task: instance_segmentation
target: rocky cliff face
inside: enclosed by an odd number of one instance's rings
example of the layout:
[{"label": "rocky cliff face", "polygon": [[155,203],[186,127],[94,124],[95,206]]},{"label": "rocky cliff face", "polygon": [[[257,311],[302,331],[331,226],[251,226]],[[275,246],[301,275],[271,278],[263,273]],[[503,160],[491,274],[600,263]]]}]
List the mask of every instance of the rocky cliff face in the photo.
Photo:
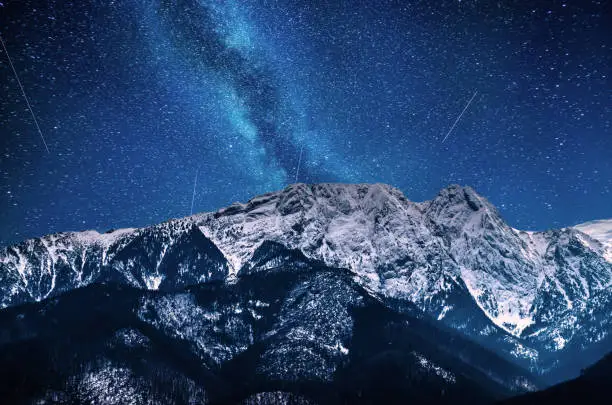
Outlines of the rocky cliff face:
[{"label": "rocky cliff face", "polygon": [[[117,281],[137,288],[173,291],[189,285],[216,280],[231,282],[254,271],[268,271],[276,266],[262,254],[274,246],[285,247],[325,266],[350,270],[366,290],[393,305],[404,301],[412,303],[436,319],[524,366],[541,373],[556,369],[579,347],[597,347],[595,358],[610,340],[606,317],[611,311],[608,291],[612,282],[612,255],[605,222],[543,232],[519,231],[508,226],[493,206],[469,187],[449,186],[430,201],[418,203],[410,201],[398,190],[384,184],[294,184],[281,191],[256,197],[245,203],[237,203],[213,213],[200,214],[147,228],[122,230],[101,234],[92,231],[53,235],[28,241],[0,250],[0,304],[5,307],[38,300],[99,281]],[[565,372],[576,372],[575,366]]]}]

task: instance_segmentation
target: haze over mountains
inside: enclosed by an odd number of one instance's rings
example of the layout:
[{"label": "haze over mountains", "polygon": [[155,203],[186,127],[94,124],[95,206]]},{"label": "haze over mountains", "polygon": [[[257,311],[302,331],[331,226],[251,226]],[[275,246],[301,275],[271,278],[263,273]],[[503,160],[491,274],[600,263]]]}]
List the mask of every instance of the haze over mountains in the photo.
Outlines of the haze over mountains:
[{"label": "haze over mountains", "polygon": [[[459,399],[465,387],[474,393],[474,402],[485,402],[536,389],[574,377],[612,350],[610,318],[612,307],[612,221],[595,221],[570,228],[540,232],[519,231],[508,226],[490,203],[469,187],[449,186],[427,202],[410,202],[398,189],[382,184],[294,184],[279,192],[265,194],[214,212],[199,214],[145,228],[116,230],[101,234],[94,231],[55,234],[0,249],[0,320],[3,330],[0,358],[5,368],[15,369],[14,354],[34,343],[54,374],[33,377],[34,357],[20,368],[27,381],[47,382],[29,386],[21,398],[18,390],[6,394],[24,400],[57,398],[61,401],[92,399],[107,388],[102,381],[119,378],[123,385],[113,396],[120,399],[146,388],[157,401],[189,402],[192,398],[213,402],[280,403],[371,402],[412,397],[422,401],[447,402]],[[65,341],[75,342],[75,363],[60,360]],[[174,380],[172,393],[158,388]],[[378,397],[382,384],[388,384],[386,398]],[[137,351],[147,367],[133,357]],[[384,383],[378,377],[394,375]],[[243,381],[238,389],[232,382]]]}]

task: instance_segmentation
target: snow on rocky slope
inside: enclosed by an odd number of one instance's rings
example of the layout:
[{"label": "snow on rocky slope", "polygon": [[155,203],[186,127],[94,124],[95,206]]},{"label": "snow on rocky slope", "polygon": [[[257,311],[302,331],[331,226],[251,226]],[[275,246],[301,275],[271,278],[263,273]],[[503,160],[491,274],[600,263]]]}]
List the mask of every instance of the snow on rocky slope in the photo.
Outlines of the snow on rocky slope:
[{"label": "snow on rocky slope", "polygon": [[605,251],[604,253],[604,257],[607,261],[612,263],[612,219],[605,220],[591,221],[575,226],[574,228],[588,235],[593,239],[601,243]]},{"label": "snow on rocky slope", "polygon": [[[198,284],[179,291],[147,291],[113,283],[93,284],[38,303],[0,310],[0,395],[5,403],[37,403],[234,404],[272,390],[304,395],[315,403],[327,404],[418,403],[456,403],[461,400],[477,403],[485,403],[538,388],[539,380],[526,371],[426,316],[411,304],[412,311],[394,311],[360,285],[352,273],[344,269],[329,268],[294,251],[270,243],[258,249],[259,262],[233,283],[211,282]],[[277,403],[263,395],[262,404]]]},{"label": "snow on rocky slope", "polygon": [[[254,253],[265,242],[276,242],[330,267],[350,269],[370,292],[392,299],[407,299],[440,321],[454,319],[452,326],[465,325],[465,308],[470,305],[479,310],[496,326],[479,323],[478,329],[465,332],[477,336],[490,335],[495,327],[500,328],[503,339],[521,338],[525,344],[543,345],[552,350],[561,350],[569,343],[566,324],[590,311],[590,298],[608,290],[612,282],[612,264],[610,260],[610,221],[599,221],[568,228],[543,232],[519,231],[508,226],[490,203],[470,188],[453,185],[442,190],[432,200],[420,203],[409,201],[399,190],[384,184],[294,184],[280,191],[257,196],[245,203],[237,203],[213,213],[204,213],[147,228],[123,230],[102,234],[93,231],[53,235],[31,240],[0,250],[0,307],[37,300],[101,280],[117,280],[139,288],[169,290],[214,279],[232,280],[249,271]],[[528,358],[537,357],[537,350],[514,343],[513,350]]]},{"label": "snow on rocky slope", "polygon": [[114,281],[145,289],[174,289],[215,279],[224,279],[228,272],[227,264],[221,253],[195,226],[192,218],[174,220],[146,228],[113,230],[101,234],[95,231],[61,233],[28,240],[18,244],[0,249],[0,307],[41,300],[95,282]]},{"label": "snow on rocky slope", "polygon": [[[326,184],[309,185],[295,184],[282,191],[257,197],[244,204],[235,204],[216,213],[203,216],[199,223],[200,229],[220,249],[231,264],[231,274],[236,274],[263,240],[276,241],[335,267],[349,268],[360,276],[366,286],[387,296],[407,298],[423,307],[437,295],[447,289],[466,287],[485,314],[498,326],[516,336],[537,320],[537,297],[552,288],[567,300],[557,302],[556,311],[561,311],[587,299],[591,293],[608,287],[612,279],[612,266],[604,260],[601,247],[584,234],[573,229],[547,232],[522,232],[511,228],[504,222],[491,204],[468,187],[451,186],[441,191],[433,200],[422,203],[411,202],[397,189],[381,184],[368,185]],[[441,306],[434,315],[442,318],[450,310]]]},{"label": "snow on rocky slope", "polygon": [[51,295],[89,284],[97,279],[101,270],[125,244],[129,242],[135,233],[135,229],[124,229],[103,234],[93,231],[62,233],[27,240],[17,245],[0,249],[0,307],[31,301],[39,301]]}]

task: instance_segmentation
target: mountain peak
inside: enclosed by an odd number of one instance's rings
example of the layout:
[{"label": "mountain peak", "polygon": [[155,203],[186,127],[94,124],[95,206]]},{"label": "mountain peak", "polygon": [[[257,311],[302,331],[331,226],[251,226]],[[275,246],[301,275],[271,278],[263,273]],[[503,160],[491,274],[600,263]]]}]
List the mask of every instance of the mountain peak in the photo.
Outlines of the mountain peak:
[{"label": "mountain peak", "polygon": [[607,220],[600,220],[590,221],[573,227],[582,233],[586,234],[593,239],[599,242],[603,247],[604,253],[604,257],[608,262],[612,263],[612,218]]},{"label": "mountain peak", "polygon": [[[133,279],[128,257],[136,246],[147,252],[146,280],[163,280],[164,257],[171,255],[180,256],[178,247],[189,241],[189,252],[200,252],[208,241],[220,252],[209,255],[216,264],[226,260],[228,265],[217,272],[200,276],[210,279],[222,274],[234,280],[263,243],[270,242],[282,245],[331,267],[348,269],[356,274],[367,288],[391,297],[407,299],[440,317],[450,316],[445,297],[452,288],[467,291],[482,310],[496,325],[518,337],[527,326],[537,321],[533,305],[542,288],[542,280],[547,276],[559,297],[567,297],[558,307],[569,308],[589,294],[606,286],[612,271],[602,254],[605,249],[577,230],[593,234],[601,225],[577,226],[571,235],[561,238],[552,233],[522,232],[510,228],[499,215],[495,207],[469,187],[454,184],[444,188],[432,199],[424,202],[412,202],[398,189],[387,184],[295,183],[281,190],[257,196],[244,203],[235,203],[216,212],[203,213],[136,230],[118,230],[105,235],[94,232],[72,234],[61,244],[42,238],[0,251],[0,265],[7,277],[4,305],[57,293],[60,272],[76,279],[75,285],[85,285],[94,281],[101,271],[124,273],[132,285],[141,286],[140,279]],[[184,258],[182,274],[196,261],[188,253]],[[41,285],[35,280],[40,273],[47,281]],[[577,289],[572,286],[584,284],[584,288]],[[208,239],[200,241],[200,232]]]},{"label": "mountain peak", "polygon": [[278,193],[285,195],[291,195],[296,194],[313,198],[332,199],[348,199],[363,200],[380,198],[380,196],[391,196],[405,198],[404,194],[398,189],[385,183],[314,183],[310,184],[302,183],[295,183],[290,185]]},{"label": "mountain peak", "polygon": [[400,209],[405,204],[409,202],[400,190],[386,184],[378,183],[371,184],[365,183],[358,184],[342,183],[318,183],[312,184],[296,183],[288,186],[282,190],[257,196],[244,203],[235,203],[228,207],[215,212],[214,217],[226,216],[246,213],[252,216],[273,215],[279,214],[283,216],[306,212],[314,208],[321,214],[331,214],[335,212],[347,213],[359,210],[369,212],[387,209]]},{"label": "mountain peak", "polygon": [[494,206],[483,197],[478,194],[475,190],[468,186],[463,186],[455,184],[452,184],[440,190],[436,197],[433,200],[429,201],[430,205],[447,206],[467,205],[472,211],[477,211],[484,208],[489,211],[494,212],[497,216],[497,212]]}]

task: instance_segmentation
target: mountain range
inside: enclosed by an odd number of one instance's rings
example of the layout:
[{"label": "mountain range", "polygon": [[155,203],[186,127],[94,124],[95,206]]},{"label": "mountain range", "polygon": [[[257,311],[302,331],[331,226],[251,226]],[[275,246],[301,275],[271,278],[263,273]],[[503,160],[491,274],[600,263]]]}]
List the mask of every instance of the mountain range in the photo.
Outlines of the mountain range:
[{"label": "mountain range", "polygon": [[428,202],[411,202],[398,189],[382,184],[328,184],[296,184],[217,211],[172,220],[146,228],[62,233],[29,240],[0,250],[0,359],[7,384],[3,397],[25,402],[95,402],[102,392],[113,392],[103,403],[124,403],[126,398],[135,398],[136,403],[380,403],[412,398],[419,402],[454,402],[472,392],[472,402],[486,403],[572,379],[612,350],[610,318],[612,310],[612,220],[595,221],[572,227],[538,232],[517,230],[507,225],[493,205],[469,187],[449,186]]}]

